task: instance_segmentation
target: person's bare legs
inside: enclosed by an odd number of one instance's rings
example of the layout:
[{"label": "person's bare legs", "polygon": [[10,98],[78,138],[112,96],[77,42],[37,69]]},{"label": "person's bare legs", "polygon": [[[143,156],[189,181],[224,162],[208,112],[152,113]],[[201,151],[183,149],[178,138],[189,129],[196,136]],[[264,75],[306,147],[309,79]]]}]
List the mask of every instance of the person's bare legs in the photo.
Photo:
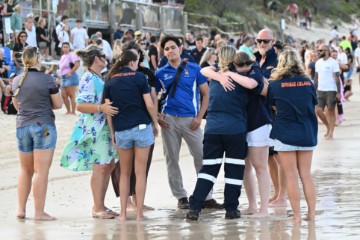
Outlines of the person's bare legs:
[{"label": "person's bare legs", "polygon": [[17,217],[23,220],[26,216],[26,205],[31,189],[32,179],[34,172],[34,166],[33,153],[21,153],[19,154],[20,162],[20,171],[18,179],[18,186],[17,190],[18,194],[18,208]]},{"label": "person's bare legs", "polygon": [[300,201],[300,193],[298,181],[298,175],[297,158],[296,151],[279,151],[278,154],[280,162],[284,169],[286,177],[287,189],[288,196],[293,211],[293,215],[294,215],[291,219],[291,221],[296,222],[300,222],[301,220]]},{"label": "person's bare legs", "polygon": [[144,202],[146,189],[146,172],[148,156],[150,148],[151,147],[147,147],[139,148],[141,147],[136,147],[134,148],[135,152],[135,164],[136,186],[136,196],[137,216],[137,220],[141,222],[144,218],[143,213]]},{"label": "person's bare legs", "polygon": [[33,151],[34,159],[34,171],[33,190],[35,210],[35,215],[34,219],[38,221],[56,220],[56,218],[51,216],[44,211],[46,196],[48,181],[49,168],[50,168],[53,158],[54,150],[41,150],[37,149]]},{"label": "person's bare legs", "polygon": [[326,126],[327,130],[326,134],[324,135],[325,139],[329,134],[330,130],[330,128],[329,122],[324,112],[324,109],[317,107],[316,108],[316,113],[317,115],[324,124]]},{"label": "person's bare legs", "polygon": [[248,155],[245,161],[244,179],[243,181],[248,201],[248,208],[242,211],[241,212],[242,215],[249,215],[253,214],[257,212],[256,191],[256,181],[255,176],[253,172],[253,168],[251,160],[249,158],[249,152]]},{"label": "person's bare legs", "polygon": [[120,215],[118,219],[121,221],[125,221],[127,216],[127,208],[126,210],[130,189],[130,178],[132,170],[132,160],[133,150],[132,148],[128,149],[117,148],[119,158],[121,159],[120,164],[121,173],[120,176],[120,182],[119,187],[121,208]]},{"label": "person's bare legs", "polygon": [[[92,209],[93,213],[106,212],[107,210],[104,203],[105,199],[106,192],[108,187],[111,172],[114,166],[114,162],[110,162],[112,163],[106,165],[94,164],[93,167],[93,171],[91,179],[91,186],[93,198],[94,205]],[[104,218],[111,218],[111,216],[104,216]],[[109,215],[113,215],[111,214],[109,213]]]},{"label": "person's bare legs", "polygon": [[335,126],[336,118],[335,109],[328,109],[329,119],[329,126],[328,133],[325,137],[325,140],[329,140],[333,139],[333,134]]},{"label": "person's bare legs", "polygon": [[66,92],[68,92],[67,88],[69,87],[64,87],[61,89],[61,93],[64,105],[65,105],[67,111],[66,114],[70,114],[71,113],[70,110],[70,103],[68,93]]},{"label": "person's bare legs", "polygon": [[276,166],[278,170],[277,171],[278,175],[277,178],[278,184],[277,189],[278,187],[278,191],[276,199],[270,202],[269,203],[269,207],[285,207],[287,206],[286,195],[286,179],[284,170],[277,156],[277,154],[273,154],[272,157],[277,166]]},{"label": "person's bare legs", "polygon": [[270,203],[275,200],[276,200],[279,194],[280,189],[279,176],[279,170],[278,165],[274,156],[274,154],[270,155],[269,154],[268,162],[268,166],[269,172],[273,186],[273,190],[274,190],[273,194],[269,199],[269,203]]},{"label": "person's bare legs", "polygon": [[260,211],[252,215],[252,217],[257,218],[269,217],[268,210],[270,190],[270,177],[268,169],[268,159],[269,147],[265,147],[249,147],[248,152],[248,157],[251,161],[255,169],[256,175],[258,182],[258,186],[260,198]]},{"label": "person's bare legs", "polygon": [[303,186],[303,189],[308,207],[308,212],[307,216],[302,219],[309,221],[313,221],[315,220],[315,216],[316,194],[315,187],[311,174],[311,167],[313,151],[297,151],[298,166],[300,178],[302,182]]},{"label": "person's bare legs", "polygon": [[67,94],[70,100],[70,104],[71,114],[75,114],[73,115],[77,114],[75,113],[76,109],[76,104],[75,100],[76,96],[77,86],[68,86],[70,87],[66,87]]}]

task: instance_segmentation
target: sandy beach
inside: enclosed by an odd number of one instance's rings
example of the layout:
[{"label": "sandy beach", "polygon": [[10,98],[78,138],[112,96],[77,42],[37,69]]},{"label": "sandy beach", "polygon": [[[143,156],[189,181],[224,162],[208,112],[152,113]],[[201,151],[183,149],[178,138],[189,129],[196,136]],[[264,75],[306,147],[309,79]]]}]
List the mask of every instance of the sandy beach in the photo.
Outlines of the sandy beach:
[{"label": "sandy beach", "polygon": [[[169,239],[173,240],[184,239],[258,239],[262,240],[275,239],[311,240],[318,239],[360,239],[360,210],[359,205],[360,177],[359,149],[360,145],[360,89],[357,74],[353,77],[353,87],[354,95],[349,102],[344,103],[345,121],[335,129],[334,140],[328,141],[323,140],[325,129],[324,125],[319,124],[319,140],[317,149],[314,153],[312,173],[317,187],[316,223],[303,222],[299,224],[288,223],[287,217],[291,212],[289,201],[287,208],[270,208],[270,218],[259,220],[244,217],[238,220],[224,220],[225,211],[203,211],[199,222],[185,222],[185,210],[177,210],[177,201],[172,195],[167,180],[166,164],[163,156],[161,136],[157,138],[147,186],[146,204],[155,208],[155,211],[145,211],[146,221],[137,223],[135,213],[129,213],[129,221],[121,223],[117,220],[99,220],[91,218],[92,198],[90,187],[90,172],[71,172],[60,167],[60,156],[78,117],[65,114],[65,108],[56,111],[56,123],[58,131],[58,141],[52,166],[50,170],[46,209],[48,213],[59,219],[51,222],[34,222],[33,217],[33,197],[31,193],[28,203],[26,220],[16,220],[17,200],[17,180],[19,165],[15,135],[15,116],[10,116],[0,113],[0,177],[0,239],[8,240],[23,239],[55,240],[59,239],[90,239],[94,240],[119,239],[123,240],[142,239]],[[191,194],[195,185],[196,177],[191,156],[184,141],[183,141],[180,160],[184,183],[189,195]],[[105,204],[114,210],[119,211],[120,200],[116,198],[110,182]],[[223,198],[224,177],[222,170],[214,189],[214,197],[221,202]],[[244,189],[240,201],[240,209],[245,209],[247,205]],[[303,214],[307,213],[303,193],[301,203]]]}]

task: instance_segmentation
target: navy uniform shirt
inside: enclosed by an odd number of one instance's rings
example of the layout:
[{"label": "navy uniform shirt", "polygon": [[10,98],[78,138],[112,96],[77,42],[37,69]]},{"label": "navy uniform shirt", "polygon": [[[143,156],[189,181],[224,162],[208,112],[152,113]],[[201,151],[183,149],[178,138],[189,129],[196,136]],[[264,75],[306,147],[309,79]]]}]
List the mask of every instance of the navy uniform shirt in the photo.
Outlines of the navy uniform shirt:
[{"label": "navy uniform shirt", "polygon": [[246,76],[255,80],[259,84],[256,88],[248,90],[250,93],[249,98],[249,102],[246,107],[248,116],[248,133],[264,125],[272,123],[272,118],[270,105],[265,102],[265,97],[260,95],[260,94],[264,87],[264,78],[260,69],[258,65],[253,65],[250,70],[250,71],[242,75]]},{"label": "navy uniform shirt", "polygon": [[249,91],[234,81],[235,89],[232,91],[225,91],[223,87],[219,81],[211,80],[210,83],[210,96],[209,105],[207,113],[207,119],[205,129],[205,134],[238,134],[247,132],[247,115],[246,106],[248,102]]},{"label": "navy uniform shirt", "polygon": [[[199,86],[203,84],[207,83],[207,78],[200,73],[201,68],[196,63],[192,63],[188,62],[185,68],[182,72],[179,79],[174,97],[171,97],[172,89],[169,93],[162,107],[161,112],[171,115],[175,116],[186,117],[194,117],[198,114],[200,109],[199,90]],[[157,77],[156,82],[156,90],[158,93],[161,89],[166,90],[172,82],[177,72],[177,70],[168,63],[163,67],[156,71],[155,76]]]},{"label": "navy uniform shirt", "polygon": [[285,144],[296,146],[309,147],[318,145],[317,144],[318,121],[315,112],[315,106],[317,102],[316,90],[312,82],[308,78],[300,76],[294,76],[270,82],[267,97],[267,102],[272,106],[276,106],[276,113],[271,134],[271,138],[276,139]]},{"label": "navy uniform shirt", "polygon": [[192,50],[191,51],[190,53],[191,55],[195,60],[196,63],[199,64],[201,59],[203,55],[206,50],[206,48],[202,48],[202,50],[200,51],[196,48]]},{"label": "navy uniform shirt", "polygon": [[147,110],[143,97],[144,94],[150,93],[150,87],[146,78],[143,73],[132,71],[129,67],[120,68],[119,72],[112,77],[105,84],[103,97],[114,103],[111,105],[119,109],[119,113],[112,117],[114,130],[117,131],[121,131],[129,129],[141,124],[151,124],[151,118]]},{"label": "navy uniform shirt", "polygon": [[[271,72],[273,69],[277,67],[278,61],[277,55],[274,49],[272,48],[266,52],[266,57],[265,61],[261,67],[260,68],[265,78],[268,79],[270,78]],[[260,53],[258,52],[254,54],[256,58],[256,61],[259,65],[260,67],[260,62],[262,57]]]}]

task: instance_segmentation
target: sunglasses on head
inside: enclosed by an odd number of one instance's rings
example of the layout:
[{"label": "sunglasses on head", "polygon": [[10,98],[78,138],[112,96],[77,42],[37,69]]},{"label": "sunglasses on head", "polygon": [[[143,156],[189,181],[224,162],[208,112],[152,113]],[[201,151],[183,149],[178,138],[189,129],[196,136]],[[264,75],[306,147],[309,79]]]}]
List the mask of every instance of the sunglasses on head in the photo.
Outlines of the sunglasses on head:
[{"label": "sunglasses on head", "polygon": [[256,42],[259,44],[263,43],[262,42],[266,44],[267,44],[272,40],[268,39],[256,39]]},{"label": "sunglasses on head", "polygon": [[236,66],[240,67],[249,66],[253,64],[255,62],[251,61],[245,61],[247,62],[239,63],[240,64],[235,63]]}]

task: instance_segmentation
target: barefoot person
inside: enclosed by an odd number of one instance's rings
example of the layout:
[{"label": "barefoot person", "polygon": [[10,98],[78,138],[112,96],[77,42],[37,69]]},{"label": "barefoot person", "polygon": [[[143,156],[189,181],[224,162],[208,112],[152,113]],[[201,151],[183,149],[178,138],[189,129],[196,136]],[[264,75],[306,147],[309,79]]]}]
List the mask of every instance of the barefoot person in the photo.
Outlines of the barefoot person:
[{"label": "barefoot person", "polygon": [[138,67],[139,56],[136,50],[125,50],[120,56],[120,58],[109,71],[109,78],[105,85],[104,94],[105,102],[112,102],[115,107],[119,108],[119,113],[112,117],[108,115],[107,119],[109,124],[113,144],[117,146],[118,155],[121,160],[120,163],[120,189],[121,211],[119,218],[120,221],[125,221],[127,217],[127,202],[130,190],[130,177],[132,172],[133,166],[132,156],[135,156],[134,164],[136,179],[136,196],[137,220],[141,222],[144,218],[143,213],[143,207],[146,189],[146,174],[148,157],[151,145],[154,144],[154,135],[157,136],[158,132],[156,113],[156,109],[150,94],[151,89],[144,74],[136,71]]},{"label": "barefoot person", "polygon": [[267,97],[268,103],[276,109],[276,114],[271,135],[274,140],[274,148],[278,152],[278,156],[286,174],[287,191],[293,212],[292,222],[301,222],[300,199],[300,193],[298,181],[299,175],[302,182],[308,209],[307,215],[304,220],[315,221],[315,208],[316,198],[315,187],[311,175],[311,166],[313,151],[317,143],[317,132],[318,128],[316,115],[314,110],[317,102],[315,87],[307,76],[303,67],[298,53],[293,49],[288,48],[279,54],[279,62],[277,67],[270,77],[275,80],[270,82]]},{"label": "barefoot person", "polygon": [[110,219],[115,218],[118,214],[112,211],[105,206],[104,201],[111,173],[114,167],[114,162],[113,160],[116,156],[116,152],[111,142],[109,127],[107,123],[105,114],[113,115],[118,113],[117,108],[113,107],[108,103],[101,104],[104,83],[101,77],[101,71],[105,68],[107,63],[102,49],[94,45],[90,45],[84,50],[79,50],[75,53],[82,59],[83,65],[87,69],[82,78],[79,85],[78,95],[76,99],[77,105],[77,110],[81,113],[72,133],[71,137],[64,149],[61,159],[61,166],[73,171],[84,171],[93,170],[91,181],[91,186],[94,204],[92,211],[93,218]]},{"label": "barefoot person", "polygon": [[[316,73],[314,79],[314,84],[317,90],[318,105],[316,107],[316,114],[325,125],[327,129],[325,136],[325,140],[329,140],[333,139],[333,134],[336,120],[335,109],[338,100],[340,100],[340,86],[339,71],[340,73],[339,65],[337,61],[330,57],[330,53],[328,45],[320,45],[318,52],[320,59],[316,62],[315,69]],[[328,110],[328,119],[324,112],[325,105]]]},{"label": "barefoot person", "polygon": [[32,186],[33,190],[35,210],[34,220],[55,220],[56,218],[51,216],[44,211],[47,188],[49,169],[51,165],[57,138],[57,133],[55,125],[55,116],[53,110],[61,108],[62,104],[61,97],[54,78],[48,75],[38,72],[36,68],[40,64],[39,55],[36,47],[26,47],[22,56],[22,62],[24,65],[24,72],[18,76],[14,78],[12,85],[13,97],[13,103],[18,112],[16,123],[17,126],[16,133],[21,168],[18,181],[18,210],[17,217],[23,219],[26,215],[26,205]]}]

